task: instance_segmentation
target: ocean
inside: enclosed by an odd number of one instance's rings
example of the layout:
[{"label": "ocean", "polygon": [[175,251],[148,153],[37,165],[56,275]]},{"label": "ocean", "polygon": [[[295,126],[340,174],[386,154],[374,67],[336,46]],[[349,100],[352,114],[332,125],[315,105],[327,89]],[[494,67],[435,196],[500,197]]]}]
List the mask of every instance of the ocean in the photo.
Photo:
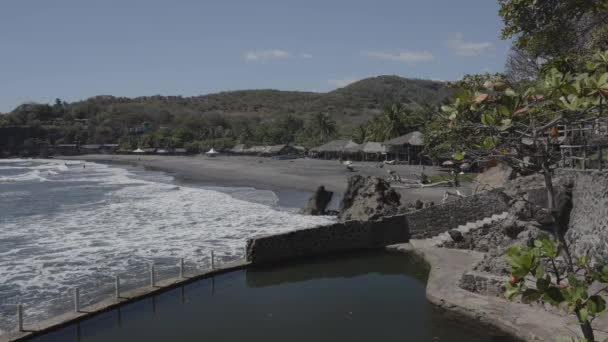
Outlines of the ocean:
[{"label": "ocean", "polygon": [[220,262],[243,258],[246,239],[254,235],[275,233],[333,222],[334,218],[297,215],[297,209],[283,206],[274,192],[249,188],[225,188],[179,183],[169,174],[130,167],[123,168],[88,162],[51,159],[0,159],[0,334],[15,329],[16,304],[23,304],[26,325],[69,311],[73,308],[72,295],[74,287],[80,288],[82,306],[113,296],[115,275],[120,275],[123,291],[148,284],[150,263],[155,263],[159,280],[177,275],[179,258],[184,258],[186,271],[209,268],[211,250]]}]

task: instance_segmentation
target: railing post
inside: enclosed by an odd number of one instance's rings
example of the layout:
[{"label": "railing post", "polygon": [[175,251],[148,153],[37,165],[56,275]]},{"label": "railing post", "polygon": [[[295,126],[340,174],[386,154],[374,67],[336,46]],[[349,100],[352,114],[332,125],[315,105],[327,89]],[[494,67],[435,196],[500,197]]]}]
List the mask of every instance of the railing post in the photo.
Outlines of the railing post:
[{"label": "railing post", "polygon": [[212,249],[211,254],[211,270],[214,270],[215,269],[214,260],[214,252]]},{"label": "railing post", "polygon": [[18,304],[17,307],[17,318],[18,330],[19,332],[23,332],[24,331],[23,324],[23,306],[22,304]]},{"label": "railing post", "polygon": [[80,310],[80,293],[79,288],[74,288],[74,294],[73,292],[74,298],[74,310],[75,312],[79,312]]},{"label": "railing post", "polygon": [[583,170],[586,170],[587,168],[587,145],[585,145],[583,149],[583,155],[582,166]]},{"label": "railing post", "polygon": [[120,297],[120,279],[118,275],[116,275],[115,278],[115,295],[116,299],[119,299]]},{"label": "railing post", "polygon": [[150,285],[151,287],[155,287],[155,265],[156,264],[152,263],[150,265]]},{"label": "railing post", "polygon": [[184,278],[184,258],[180,258],[179,265],[179,276],[180,278]]},{"label": "railing post", "polygon": [[603,169],[603,148],[600,144],[599,149],[599,158],[598,156],[599,162],[599,170],[602,171]]}]

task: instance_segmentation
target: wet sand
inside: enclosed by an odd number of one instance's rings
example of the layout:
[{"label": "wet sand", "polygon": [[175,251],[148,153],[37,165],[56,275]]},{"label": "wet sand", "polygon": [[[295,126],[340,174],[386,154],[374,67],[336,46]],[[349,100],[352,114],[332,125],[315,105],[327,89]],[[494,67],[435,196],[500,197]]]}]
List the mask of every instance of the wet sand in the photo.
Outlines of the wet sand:
[{"label": "wet sand", "polygon": [[[340,197],[346,190],[348,177],[356,174],[386,178],[389,170],[393,170],[402,178],[413,179],[424,170],[427,175],[442,174],[438,168],[429,166],[409,165],[389,165],[379,168],[375,162],[353,162],[354,172],[349,171],[338,161],[303,158],[291,160],[274,160],[270,158],[242,156],[218,156],[214,157],[198,156],[111,155],[85,155],[81,156],[61,157],[63,159],[74,159],[113,164],[128,164],[166,172],[171,174],[179,180],[190,181],[212,186],[237,187],[251,187],[279,192],[294,190],[313,193],[320,184]],[[411,203],[417,199],[440,202],[446,190],[452,189],[444,187],[418,189],[396,189],[402,196],[402,204]],[[458,190],[465,193],[469,191],[468,187],[464,186]]]}]

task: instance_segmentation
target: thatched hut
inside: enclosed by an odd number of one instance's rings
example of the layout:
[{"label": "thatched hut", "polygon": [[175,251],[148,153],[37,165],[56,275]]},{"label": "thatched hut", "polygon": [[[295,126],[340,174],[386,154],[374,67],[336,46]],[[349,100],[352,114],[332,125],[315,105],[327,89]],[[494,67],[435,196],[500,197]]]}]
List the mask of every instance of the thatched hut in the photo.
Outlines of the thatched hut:
[{"label": "thatched hut", "polygon": [[310,157],[325,159],[342,159],[344,152],[345,148],[349,147],[353,147],[356,143],[352,141],[348,140],[333,140],[323,145],[313,148],[309,152]]},{"label": "thatched hut", "polygon": [[386,152],[386,147],[382,143],[376,142],[367,142],[362,145],[363,160],[379,161],[384,158],[385,160]]},{"label": "thatched hut", "polygon": [[386,141],[383,143],[386,148],[387,158],[393,158],[398,161],[406,161],[410,164],[421,160],[421,153],[424,147],[423,136],[422,132],[414,131],[402,136]]}]

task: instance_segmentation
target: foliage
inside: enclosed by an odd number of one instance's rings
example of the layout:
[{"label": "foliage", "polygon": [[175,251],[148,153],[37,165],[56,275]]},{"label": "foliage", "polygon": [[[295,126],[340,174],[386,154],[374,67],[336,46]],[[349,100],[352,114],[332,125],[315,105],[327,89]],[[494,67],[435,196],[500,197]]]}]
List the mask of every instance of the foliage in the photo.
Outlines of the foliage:
[{"label": "foliage", "polygon": [[95,144],[100,143],[119,143],[123,148],[152,147],[164,148],[185,147],[192,152],[211,147],[218,149],[230,147],[240,142],[249,146],[294,143],[311,147],[340,136],[350,136],[354,127],[362,125],[380,113],[383,106],[392,103],[403,103],[405,107],[419,107],[418,103],[440,103],[451,91],[440,82],[404,79],[396,76],[381,76],[360,81],[343,88],[327,93],[294,92],[270,90],[258,90],[227,92],[196,97],[164,96],[139,97],[133,99],[109,96],[98,96],[81,102],[67,103],[58,98],[53,105],[39,104],[23,104],[8,114],[0,115],[0,126],[3,130],[0,147],[0,154],[36,154],[36,148],[25,150],[25,138],[36,138],[46,146],[64,143]]},{"label": "foliage", "polygon": [[[442,106],[442,114],[437,116],[435,121],[430,124],[427,140],[427,150],[442,149],[465,154],[470,158],[480,161],[496,159],[503,160],[522,173],[543,173],[549,189],[551,173],[560,157],[559,149],[554,148],[558,141],[557,125],[594,119],[604,114],[603,105],[608,95],[608,52],[599,53],[579,72],[563,73],[555,69],[548,70],[535,86],[522,89],[515,89],[507,82],[501,79],[481,77],[466,80],[460,83],[468,88],[457,89],[452,102]],[[479,87],[483,80],[483,89]]]},{"label": "foliage", "polygon": [[601,0],[499,0],[500,8],[499,13],[505,23],[502,33],[503,39],[516,37],[514,42],[516,47],[526,51],[535,57],[551,58],[560,55],[586,55],[586,51],[592,51],[596,49],[607,49],[608,40],[606,38],[608,11],[608,2]]},{"label": "foliage", "polygon": [[[591,266],[591,261],[589,257],[583,256],[576,258],[576,264],[568,267],[560,267],[560,245],[547,235],[543,235],[534,241],[533,247],[526,247],[514,246],[507,250],[507,260],[511,267],[512,274],[506,286],[505,296],[510,299],[521,297],[522,302],[527,303],[539,302],[548,304],[565,309],[568,313],[576,316],[580,325],[585,339],[582,341],[595,341],[591,323],[606,311],[606,301],[604,297],[608,294],[608,264]],[[595,286],[592,293],[590,289],[594,283],[600,283],[599,287]]]}]

